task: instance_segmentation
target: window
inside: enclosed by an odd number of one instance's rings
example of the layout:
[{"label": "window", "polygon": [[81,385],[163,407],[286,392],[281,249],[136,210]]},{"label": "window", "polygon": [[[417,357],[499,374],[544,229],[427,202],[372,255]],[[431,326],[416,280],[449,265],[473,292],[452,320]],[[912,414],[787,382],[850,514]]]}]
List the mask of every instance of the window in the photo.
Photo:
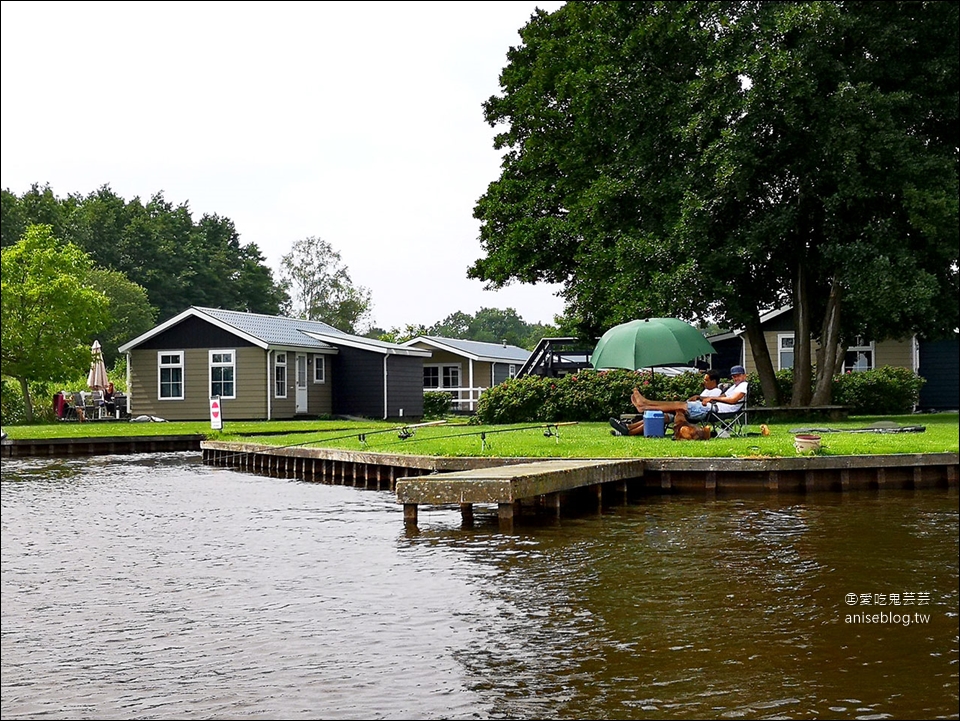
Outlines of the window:
[{"label": "window", "polygon": [[794,367],[794,346],[795,340],[793,334],[778,334],[778,370],[791,369]]},{"label": "window", "polygon": [[275,398],[287,398],[287,354],[284,352],[277,352],[275,355]]},{"label": "window", "polygon": [[517,368],[515,364],[509,364],[508,369],[508,377],[511,379],[516,378],[517,372]]},{"label": "window", "polygon": [[858,337],[854,345],[848,346],[844,361],[844,371],[849,372],[860,372],[870,370],[874,368],[874,343],[865,343],[862,338]]},{"label": "window", "polygon": [[231,350],[210,350],[209,355],[210,385],[210,397],[218,396],[222,398],[231,399],[236,397],[235,390],[235,352]]},{"label": "window", "polygon": [[183,379],[184,373],[183,352],[158,352],[158,399],[183,400],[184,396],[184,386]]},{"label": "window", "polygon": [[460,368],[458,364],[453,366],[443,366],[442,370],[443,374],[443,388],[456,388],[460,387]]},{"label": "window", "polygon": [[424,389],[455,388],[460,387],[460,365],[438,365],[440,364],[428,365],[425,364],[423,368]]},{"label": "window", "polygon": [[321,355],[314,355],[313,359],[314,375],[313,379],[315,383],[325,383],[325,357]]}]

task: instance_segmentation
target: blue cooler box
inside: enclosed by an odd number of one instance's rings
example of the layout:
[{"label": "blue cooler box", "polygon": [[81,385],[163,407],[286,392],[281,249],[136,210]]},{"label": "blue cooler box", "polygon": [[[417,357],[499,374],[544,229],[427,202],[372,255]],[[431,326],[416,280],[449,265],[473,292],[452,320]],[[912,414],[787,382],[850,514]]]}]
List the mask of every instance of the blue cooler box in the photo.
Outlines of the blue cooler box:
[{"label": "blue cooler box", "polygon": [[644,425],[644,437],[665,437],[664,413],[661,411],[645,411],[643,415]]}]

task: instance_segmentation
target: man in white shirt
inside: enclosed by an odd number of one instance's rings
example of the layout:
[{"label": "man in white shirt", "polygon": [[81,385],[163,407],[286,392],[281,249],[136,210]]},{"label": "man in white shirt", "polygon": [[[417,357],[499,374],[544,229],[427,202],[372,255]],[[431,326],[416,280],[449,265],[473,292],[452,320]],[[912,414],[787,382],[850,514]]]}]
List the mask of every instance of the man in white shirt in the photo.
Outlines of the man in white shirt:
[{"label": "man in white shirt", "polygon": [[[748,384],[745,367],[738,365],[731,368],[730,373],[734,385],[726,391],[715,396],[702,394],[687,401],[656,401],[647,399],[635,388],[631,397],[631,401],[640,414],[647,410],[660,410],[666,413],[683,413],[692,422],[704,421],[711,410],[721,413],[728,413],[738,411],[743,407],[746,401]],[[621,429],[616,426],[611,418],[611,425],[622,434]],[[627,435],[637,435],[629,426]]]},{"label": "man in white shirt", "polygon": [[[634,390],[631,400],[637,410],[642,414],[644,410],[656,409],[669,411],[674,413],[681,412],[692,421],[699,421],[706,418],[710,410],[709,404],[722,396],[723,392],[719,387],[720,375],[718,371],[710,370],[704,376],[704,389],[701,393],[691,396],[687,401],[667,402],[649,401],[640,394],[638,389]],[[641,435],[643,431],[643,421],[639,420],[629,424],[619,419],[610,418],[610,425],[621,435]],[[664,404],[671,407],[664,408]]]}]

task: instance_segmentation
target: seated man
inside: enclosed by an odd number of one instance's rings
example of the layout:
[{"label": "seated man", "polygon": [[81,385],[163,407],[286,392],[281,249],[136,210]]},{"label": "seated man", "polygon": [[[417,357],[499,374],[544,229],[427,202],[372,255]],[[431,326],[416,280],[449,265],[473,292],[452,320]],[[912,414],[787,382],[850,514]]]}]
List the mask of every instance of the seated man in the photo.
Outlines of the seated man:
[{"label": "seated man", "polygon": [[742,409],[746,402],[748,390],[748,381],[746,372],[744,366],[736,365],[731,368],[730,372],[734,385],[714,400],[714,411],[718,413],[731,413],[736,412]]},{"label": "seated man", "polygon": [[[634,389],[631,400],[634,406],[641,414],[646,410],[660,410],[673,413],[683,413],[684,421],[697,422],[705,419],[711,408],[710,404],[721,398],[724,392],[718,387],[720,379],[719,371],[709,370],[704,376],[704,390],[700,393],[692,396],[686,401],[649,401],[640,394],[639,389]],[[643,431],[643,419],[628,424],[619,419],[611,418],[609,423],[620,435],[641,435]]]}]

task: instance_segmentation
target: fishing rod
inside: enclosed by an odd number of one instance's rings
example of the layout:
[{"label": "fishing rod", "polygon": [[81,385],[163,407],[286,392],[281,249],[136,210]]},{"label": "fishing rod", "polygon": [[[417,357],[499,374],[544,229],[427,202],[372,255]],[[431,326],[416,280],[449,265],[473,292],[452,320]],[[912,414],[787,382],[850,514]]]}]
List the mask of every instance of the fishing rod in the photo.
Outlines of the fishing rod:
[{"label": "fishing rod", "polygon": [[[420,440],[435,440],[473,436],[479,435],[481,439],[481,451],[486,450],[486,436],[490,434],[535,429],[543,429],[543,435],[546,437],[555,437],[558,444],[560,439],[559,427],[564,426],[575,425],[579,422],[559,422],[553,423],[538,424],[529,426],[478,431],[466,433],[460,433],[437,436],[431,436],[427,439]],[[385,446],[394,445],[398,442],[393,442],[382,445]]]},{"label": "fishing rod", "polygon": [[[308,445],[312,443],[328,442],[357,437],[361,444],[366,445],[366,436],[382,433],[396,432],[401,440],[412,437],[414,433],[412,429],[429,426],[434,426],[446,423],[446,420],[441,420],[414,424],[409,424],[383,429],[368,430],[361,428],[359,434],[356,429],[352,433],[340,436],[312,439],[307,441],[274,446],[270,446],[271,449],[282,449]],[[247,455],[246,450],[219,457],[224,460],[238,456]],[[346,430],[338,428],[325,431],[321,430],[315,431],[319,433]]]},{"label": "fishing rod", "polygon": [[[399,440],[405,440],[412,437],[415,433],[413,429],[441,425],[446,423],[446,419],[415,424],[409,424],[395,428],[383,429],[360,433],[358,439],[362,445],[366,445],[366,436],[397,431]],[[337,439],[321,439],[325,441],[338,440]]]}]

